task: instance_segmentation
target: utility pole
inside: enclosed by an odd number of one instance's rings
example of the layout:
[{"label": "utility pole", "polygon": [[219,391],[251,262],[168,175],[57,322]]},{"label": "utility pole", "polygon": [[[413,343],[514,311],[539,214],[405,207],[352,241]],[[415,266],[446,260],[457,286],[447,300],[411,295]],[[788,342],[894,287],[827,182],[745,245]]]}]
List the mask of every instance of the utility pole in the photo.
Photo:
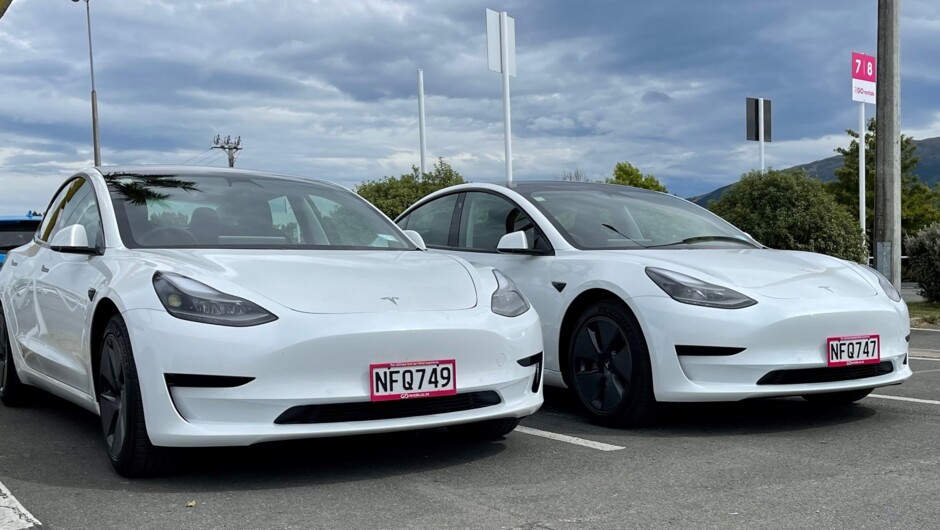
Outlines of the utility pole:
[{"label": "utility pole", "polygon": [[425,120],[424,93],[424,83],[423,70],[417,69],[418,83],[419,122],[420,164],[420,171],[422,176],[427,173],[426,156]]},{"label": "utility pole", "polygon": [[227,136],[223,139],[218,135],[213,139],[214,145],[211,149],[218,149],[225,151],[228,157],[228,167],[233,168],[239,151],[243,149],[241,146],[241,140],[240,136],[233,140],[231,136]]},{"label": "utility pole", "polygon": [[[899,43],[899,18],[900,0],[878,0],[877,60],[876,127],[876,179],[874,253],[876,267],[896,288],[900,289],[901,235],[901,197],[900,108]],[[864,141],[865,130],[860,132],[860,141]]]}]

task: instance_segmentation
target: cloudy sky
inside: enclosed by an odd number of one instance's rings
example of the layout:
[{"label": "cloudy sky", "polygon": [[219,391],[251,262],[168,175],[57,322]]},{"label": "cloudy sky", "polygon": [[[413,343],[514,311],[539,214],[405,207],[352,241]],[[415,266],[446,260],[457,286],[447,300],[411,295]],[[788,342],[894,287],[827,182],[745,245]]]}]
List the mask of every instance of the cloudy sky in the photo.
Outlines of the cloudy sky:
[{"label": "cloudy sky", "polygon": [[[744,98],[759,95],[774,100],[774,141],[766,147],[768,165],[785,167],[829,156],[835,147],[848,144],[843,129],[857,127],[857,107],[850,100],[850,51],[875,53],[877,0],[656,0],[564,1],[556,0],[90,0],[103,163],[193,163],[226,165],[220,150],[207,151],[215,134],[241,136],[244,147],[236,166],[329,179],[351,187],[363,180],[401,174],[418,162],[416,68],[424,69],[429,157],[443,157],[470,181],[495,181],[503,179],[502,99],[499,75],[487,70],[484,7],[507,11],[516,18],[518,76],[512,79],[514,173],[517,179],[555,178],[564,170],[579,169],[591,178],[607,177],[616,162],[626,160],[661,179],[672,192],[689,197],[731,182],[758,163],[757,144],[744,141]],[[0,215],[44,208],[56,186],[72,172],[92,162],[85,4],[62,0],[15,0],[0,22]],[[902,1],[902,129],[916,138],[940,136],[940,1]]]}]

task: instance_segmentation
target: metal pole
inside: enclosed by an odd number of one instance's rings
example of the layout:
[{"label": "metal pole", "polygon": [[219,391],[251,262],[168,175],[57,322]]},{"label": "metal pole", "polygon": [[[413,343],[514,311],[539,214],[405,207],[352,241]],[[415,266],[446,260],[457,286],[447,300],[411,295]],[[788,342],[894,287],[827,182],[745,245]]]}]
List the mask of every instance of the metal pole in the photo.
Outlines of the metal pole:
[{"label": "metal pole", "polygon": [[101,165],[97,103],[94,73],[92,43],[91,23],[90,14],[90,4],[89,0],[84,0],[86,4],[86,13],[88,37],[89,57],[91,80],[91,95],[92,113],[94,163],[96,167]]},{"label": "metal pole", "polygon": [[758,130],[760,166],[761,173],[763,173],[765,169],[764,142],[764,98],[758,98]]},{"label": "metal pole", "polygon": [[895,288],[900,288],[901,234],[900,225],[901,204],[900,111],[899,44],[899,0],[878,0],[878,11],[876,125],[876,177],[875,250],[876,268],[891,281]]},{"label": "metal pole", "polygon": [[500,33],[501,71],[502,75],[503,87],[504,119],[505,151],[505,166],[507,187],[511,187],[512,183],[512,161],[510,108],[509,67],[509,55],[507,29],[507,11],[502,11],[499,15]]},{"label": "metal pole", "polygon": [[424,85],[423,70],[417,69],[418,83],[418,96],[419,118],[419,130],[420,152],[420,171],[423,176],[427,172],[426,155],[425,119],[424,94]]},{"label": "metal pole", "polygon": [[859,139],[858,143],[859,161],[859,219],[862,233],[864,238],[866,235],[866,157],[867,129],[865,121],[865,102],[859,102]]}]

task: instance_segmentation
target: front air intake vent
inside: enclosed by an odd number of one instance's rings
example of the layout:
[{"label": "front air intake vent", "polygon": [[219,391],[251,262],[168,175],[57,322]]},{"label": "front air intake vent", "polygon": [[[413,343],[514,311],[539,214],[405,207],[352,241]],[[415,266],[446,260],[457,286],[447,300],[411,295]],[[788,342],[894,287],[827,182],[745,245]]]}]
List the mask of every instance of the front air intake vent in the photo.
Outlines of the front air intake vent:
[{"label": "front air intake vent", "polygon": [[275,420],[274,424],[304,424],[348,422],[378,420],[448,413],[482,408],[496,405],[502,402],[496,391],[481,391],[438,397],[372,402],[361,402],[295,406],[288,409]]},{"label": "front air intake vent", "polygon": [[756,383],[760,385],[810,384],[815,383],[845,381],[875,377],[888,374],[893,372],[893,364],[889,361],[883,361],[878,364],[859,365],[833,368],[820,368],[781,370],[770,371]]}]

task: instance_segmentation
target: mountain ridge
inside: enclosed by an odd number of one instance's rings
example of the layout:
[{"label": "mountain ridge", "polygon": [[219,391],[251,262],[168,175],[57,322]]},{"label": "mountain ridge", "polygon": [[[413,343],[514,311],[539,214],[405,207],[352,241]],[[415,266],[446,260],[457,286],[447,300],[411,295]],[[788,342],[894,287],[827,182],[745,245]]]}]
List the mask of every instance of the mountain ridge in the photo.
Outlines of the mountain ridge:
[{"label": "mountain ridge", "polygon": [[[915,154],[920,160],[915,168],[914,173],[919,176],[920,180],[933,188],[940,182],[940,137],[915,140],[916,149]],[[839,154],[830,157],[791,167],[784,170],[805,170],[808,176],[818,179],[824,182],[830,182],[836,179],[835,170],[843,166],[843,157]],[[705,207],[712,201],[718,199],[729,189],[738,183],[734,182],[716,189],[710,192],[690,198],[690,201]]]}]

